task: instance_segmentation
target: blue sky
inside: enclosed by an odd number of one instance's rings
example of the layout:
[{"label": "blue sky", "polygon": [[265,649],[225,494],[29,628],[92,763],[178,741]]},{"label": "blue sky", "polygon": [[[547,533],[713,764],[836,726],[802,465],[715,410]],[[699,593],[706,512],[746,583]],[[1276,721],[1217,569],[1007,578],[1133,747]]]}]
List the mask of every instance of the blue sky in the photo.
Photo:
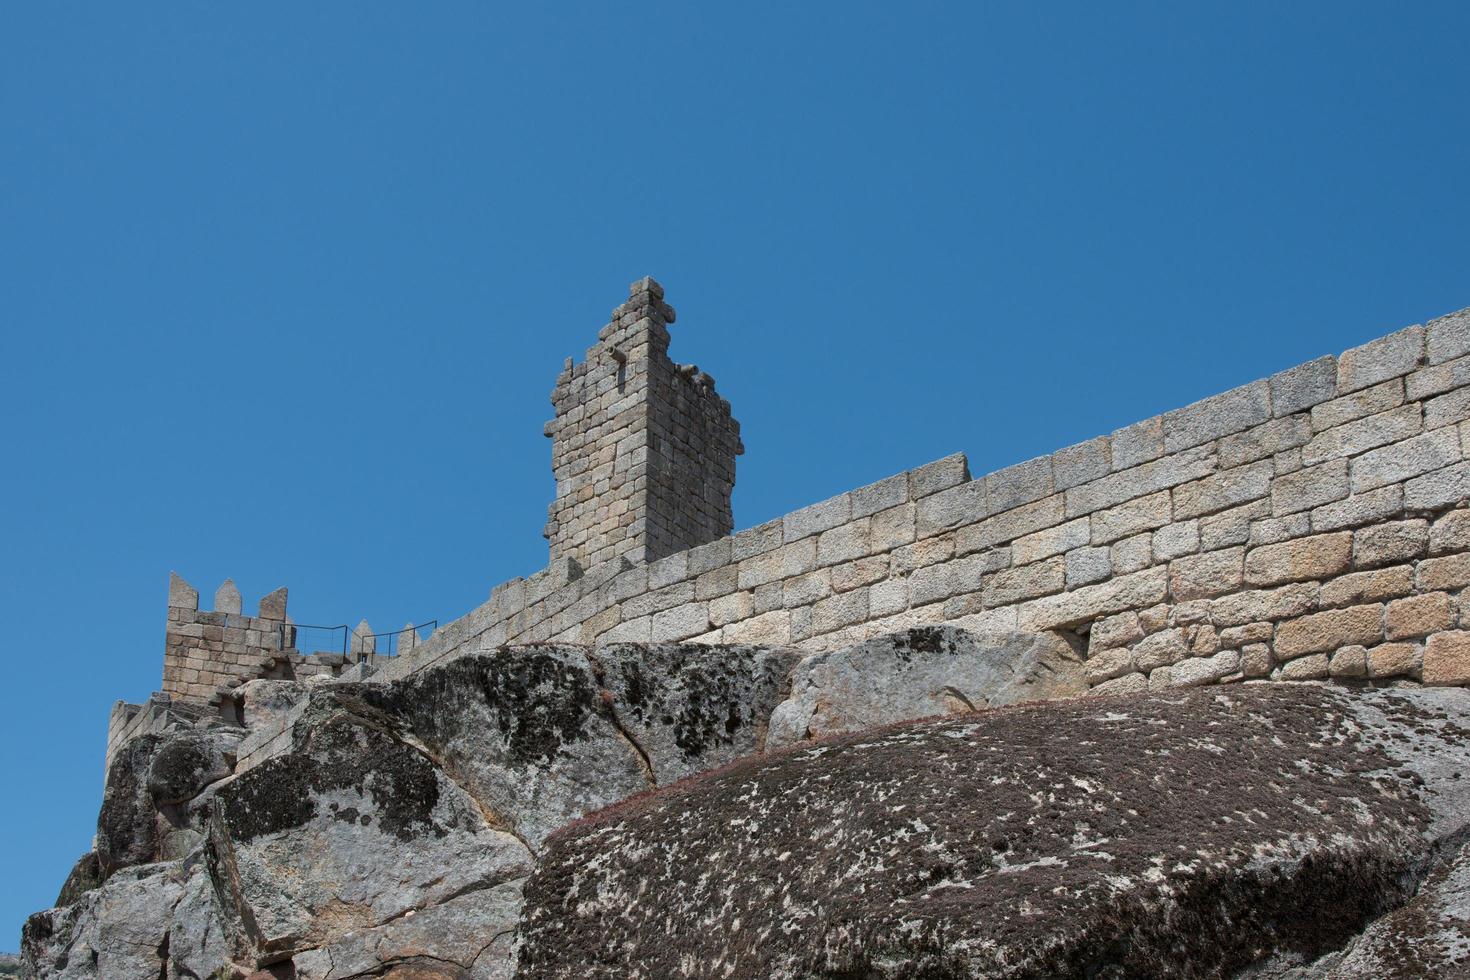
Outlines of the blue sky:
[{"label": "blue sky", "polygon": [[5,708],[0,714],[0,950],[15,947],[25,913],[47,906],[95,827],[107,714],[114,699],[142,700],[160,683],[167,572],[175,568],[205,594],[233,575],[249,603],[285,584],[298,622],[450,620],[483,601],[493,584],[544,565],[543,519],[551,493],[547,397],[563,358],[587,348],[632,279],[654,274],[679,312],[671,353],[714,374],[744,428],[734,512],[741,527],[960,449],[978,473],[1031,457],[1470,303],[1470,75],[1463,49],[1470,22],[1465,4],[844,4],[355,4],[216,5],[8,4],[0,12],[0,526]]}]

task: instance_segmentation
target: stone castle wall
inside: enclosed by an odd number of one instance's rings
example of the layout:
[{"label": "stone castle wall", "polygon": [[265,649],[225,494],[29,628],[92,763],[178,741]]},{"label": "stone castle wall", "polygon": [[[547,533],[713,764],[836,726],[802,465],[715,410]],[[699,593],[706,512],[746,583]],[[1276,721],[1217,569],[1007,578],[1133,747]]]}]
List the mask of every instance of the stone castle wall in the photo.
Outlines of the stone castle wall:
[{"label": "stone castle wall", "polygon": [[571,560],[574,572],[626,558],[634,563],[652,560],[728,535],[734,527],[730,500],[735,478],[735,458],[743,449],[728,401],[716,394],[713,378],[691,365],[676,365],[668,356],[670,337],[667,328],[676,316],[656,281],[644,279],[632,284],[629,301],[618,307],[581,363],[568,359],[551,396],[556,415],[543,430],[552,441],[556,492],[544,531],[553,561]]},{"label": "stone castle wall", "polygon": [[162,694],[194,702],[218,703],[233,687],[253,679],[268,677],[304,678],[316,674],[338,674],[348,661],[344,655],[319,654],[309,657],[294,649],[296,630],[287,617],[287,590],[281,587],[261,599],[257,616],[243,616],[241,595],[229,579],[217,590],[213,611],[200,611],[198,591],[175,574],[170,579]]},{"label": "stone castle wall", "polygon": [[946,622],[981,631],[1063,631],[1088,651],[1090,680],[1107,691],[1269,677],[1470,682],[1470,512],[1465,509],[1470,468],[1470,311],[1463,311],[1297,367],[1040,458],[972,479],[963,455],[952,456],[646,565],[619,560],[579,570],[560,565],[495,588],[490,601],[380,669],[391,678],[467,650],[550,640],[589,644],[623,641],[751,642],[829,649],[899,628]]}]

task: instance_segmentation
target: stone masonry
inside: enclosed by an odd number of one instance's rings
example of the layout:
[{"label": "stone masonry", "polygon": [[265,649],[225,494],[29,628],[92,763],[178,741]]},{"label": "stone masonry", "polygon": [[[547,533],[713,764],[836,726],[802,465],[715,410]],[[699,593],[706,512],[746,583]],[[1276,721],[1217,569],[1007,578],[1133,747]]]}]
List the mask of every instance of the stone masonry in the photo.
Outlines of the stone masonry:
[{"label": "stone masonry", "polygon": [[979,631],[1061,631],[1088,651],[1090,680],[1099,690],[1119,691],[1259,679],[1462,685],[1470,677],[1470,309],[1296,367],[1071,447],[972,479],[963,454],[949,457],[647,564],[606,564],[574,581],[554,568],[495,587],[488,602],[381,669],[391,678],[464,651],[551,640],[596,645],[615,641],[786,644],[823,651],[910,626],[949,623]]},{"label": "stone masonry", "polygon": [[341,655],[322,654],[306,657],[294,649],[296,631],[286,612],[287,590],[281,587],[261,599],[257,616],[243,616],[241,594],[230,579],[217,590],[213,611],[200,611],[198,591],[175,573],[170,578],[162,695],[187,701],[218,703],[236,686],[248,680],[266,677],[305,677],[317,674],[336,675],[348,659]]},{"label": "stone masonry", "polygon": [[[728,536],[729,494],[739,439],[727,405],[697,371],[680,372],[664,355],[671,312],[653,280],[641,280],[587,358],[559,378],[554,439],[559,492],[548,529],[554,560],[546,570],[496,586],[486,603],[395,656],[359,669],[390,680],[460,654],[509,644],[642,642],[747,643],[829,650],[909,627],[947,623],[979,632],[1057,631],[1088,654],[1089,681],[1103,692],[1252,680],[1332,680],[1353,685],[1470,683],[1470,309],[1433,320],[1038,458],[973,478],[959,453]],[[241,617],[237,592],[202,614],[192,589],[178,580],[172,590],[165,692],[196,700],[266,672],[285,612]],[[604,401],[622,381],[626,402]]]},{"label": "stone masonry", "polygon": [[632,284],[628,301],[617,308],[580,365],[568,359],[551,396],[556,415],[543,430],[552,441],[556,494],[545,529],[552,563],[571,561],[564,574],[568,578],[621,558],[636,563],[654,560],[728,535],[733,529],[731,495],[735,478],[735,457],[744,451],[729,402],[716,393],[714,379],[693,365],[678,365],[668,358],[669,330],[676,316],[656,281],[646,278]]}]

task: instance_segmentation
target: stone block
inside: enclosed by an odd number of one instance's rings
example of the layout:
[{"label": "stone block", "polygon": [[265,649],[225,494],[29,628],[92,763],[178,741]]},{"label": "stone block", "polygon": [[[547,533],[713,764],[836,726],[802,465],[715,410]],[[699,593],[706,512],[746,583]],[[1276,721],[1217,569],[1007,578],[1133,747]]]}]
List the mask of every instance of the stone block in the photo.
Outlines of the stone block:
[{"label": "stone block", "polygon": [[1424,433],[1402,442],[1372,450],[1352,460],[1350,471],[1353,492],[1359,493],[1392,483],[1400,482],[1460,462],[1461,454],[1458,431],[1453,426]]},{"label": "stone block", "polygon": [[756,587],[753,591],[753,612],[758,615],[771,611],[785,608],[783,584],[779,581],[766,583]]},{"label": "stone block", "polygon": [[790,542],[834,528],[851,520],[852,498],[850,493],[846,493],[808,506],[784,516],[784,542]]},{"label": "stone block", "polygon": [[227,578],[219,587],[214,597],[214,612],[238,615],[242,613],[242,596],[232,579]]},{"label": "stone block", "polygon": [[652,625],[652,642],[677,642],[709,631],[711,627],[708,604],[704,602],[695,602],[654,613]]},{"label": "stone block", "polygon": [[1101,545],[1144,531],[1152,531],[1172,522],[1172,503],[1169,491],[1164,490],[1141,497],[1091,515],[1092,544]]},{"label": "stone block", "polygon": [[1417,568],[1417,588],[1425,592],[1446,590],[1453,591],[1470,585],[1470,554],[1457,554],[1444,557],[1427,559],[1420,562]]},{"label": "stone block", "polygon": [[1223,678],[1237,671],[1240,663],[1240,654],[1234,651],[1225,651],[1209,657],[1188,658],[1172,666],[1170,673],[1170,686],[1177,687],[1199,686],[1218,682]]},{"label": "stone block", "polygon": [[1186,556],[1170,562],[1170,594],[1175,601],[1218,596],[1239,589],[1242,583],[1242,572],[1245,549],[1241,546],[1220,551]]},{"label": "stone block", "polygon": [[1067,517],[1077,517],[1209,475],[1215,468],[1215,457],[1209,446],[1182,451],[1065,491]]},{"label": "stone block", "polygon": [[1350,491],[1349,462],[1342,458],[1275,478],[1270,493],[1273,514],[1279,516],[1315,508],[1347,497]]},{"label": "stone block", "polygon": [[1037,631],[1081,625],[1099,617],[1134,609],[1141,609],[1163,601],[1167,593],[1167,568],[1159,567],[1119,577],[1071,591],[1028,601],[1018,609],[1018,628],[1024,631]]},{"label": "stone block", "polygon": [[872,547],[875,552],[884,552],[913,542],[916,538],[915,504],[906,503],[895,507],[878,512],[871,517],[870,530]]},{"label": "stone block", "polygon": [[1051,456],[1037,458],[1007,467],[984,477],[987,513],[998,514],[1049,496],[1054,492]]},{"label": "stone block", "polygon": [[919,500],[916,513],[917,537],[922,538],[931,536],[953,528],[974,523],[988,516],[983,479],[955,486]]},{"label": "stone block", "polygon": [[1173,491],[1173,515],[1175,520],[1182,520],[1220,511],[1268,495],[1271,491],[1275,470],[1272,461],[1262,461],[1257,463],[1221,471],[1203,479],[1178,486]]},{"label": "stone block", "polygon": [[1312,428],[1309,415],[1303,413],[1275,419],[1237,434],[1227,436],[1220,440],[1218,450],[1220,467],[1231,468],[1268,458],[1308,443],[1312,437]]},{"label": "stone block", "polygon": [[1237,626],[1227,627],[1219,632],[1220,645],[1224,648],[1239,648],[1251,643],[1263,643],[1271,641],[1274,636],[1274,625],[1268,622],[1258,622]]},{"label": "stone block", "polygon": [[869,616],[868,589],[859,589],[850,592],[832,596],[817,603],[812,609],[812,627],[814,635],[828,633],[841,628],[865,621]]},{"label": "stone block", "polygon": [[1283,516],[1258,520],[1251,523],[1248,543],[1253,546],[1278,543],[1289,540],[1308,536],[1311,531],[1309,515],[1303,511]]},{"label": "stone block", "polygon": [[864,518],[822,532],[817,541],[816,561],[818,566],[828,566],[857,559],[871,553],[870,519]]},{"label": "stone block", "polygon": [[1427,401],[1424,406],[1424,426],[1428,429],[1439,428],[1470,419],[1470,388],[1460,388]]},{"label": "stone block", "polygon": [[1059,554],[1088,543],[1090,538],[1090,520],[1085,517],[1018,538],[1011,543],[1012,561],[1018,565],[1028,564]]},{"label": "stone block", "polygon": [[917,606],[943,600],[958,594],[978,591],[982,588],[983,562],[973,559],[958,559],[940,564],[932,565],[917,570],[908,578],[911,604]]},{"label": "stone block", "polygon": [[1132,695],[1146,692],[1149,688],[1148,681],[1145,675],[1138,673],[1134,673],[1102,682],[1091,689],[1090,693],[1094,695]]},{"label": "stone block", "polygon": [[1162,666],[1170,665],[1186,658],[1189,652],[1189,646],[1185,630],[1181,628],[1171,628],[1148,636],[1133,647],[1133,652],[1138,669],[1146,672],[1150,672]]},{"label": "stone block", "polygon": [[1337,368],[1336,358],[1329,355],[1310,361],[1274,375],[1268,379],[1273,414],[1278,417],[1289,416],[1331,399],[1336,396]]},{"label": "stone block", "polygon": [[874,583],[869,590],[869,615],[876,617],[894,615],[909,608],[909,585],[906,579],[891,579]]},{"label": "stone block", "polygon": [[1245,581],[1252,586],[1275,585],[1289,582],[1327,578],[1348,570],[1352,552],[1352,534],[1348,532],[1336,532],[1254,548],[1247,554],[1245,564]]},{"label": "stone block", "polygon": [[1174,453],[1206,443],[1225,435],[1242,431],[1266,421],[1271,417],[1270,388],[1268,381],[1257,381],[1164,414],[1162,420],[1166,453]]},{"label": "stone block", "polygon": [[1116,574],[1126,574],[1144,569],[1153,564],[1152,535],[1146,532],[1114,542],[1110,547],[1111,566]]},{"label": "stone block", "polygon": [[[896,549],[890,553],[890,564],[893,573],[897,575],[908,574],[918,569],[950,560],[955,554],[955,544],[952,536],[946,535],[939,537],[926,539]],[[1005,567],[1003,563],[997,567]]]},{"label": "stone block", "polygon": [[813,572],[787,579],[780,583],[782,587],[783,607],[788,608],[810,605],[832,594],[831,572],[827,569],[822,569]]},{"label": "stone block", "polygon": [[198,610],[198,592],[191,585],[175,572],[170,572],[169,580],[168,603],[169,608],[196,611]]},{"label": "stone block", "polygon": [[969,482],[971,478],[966,455],[962,453],[955,453],[909,472],[910,486],[910,499],[917,500]]},{"label": "stone block", "polygon": [[1422,649],[1412,643],[1387,643],[1368,650],[1368,676],[1373,679],[1396,677],[1415,676],[1419,674],[1422,662]]},{"label": "stone block", "polygon": [[1240,671],[1245,678],[1255,678],[1268,676],[1274,665],[1274,659],[1268,646],[1263,643],[1254,643],[1244,647],[1241,651]]},{"label": "stone block", "polygon": [[1123,675],[1135,673],[1134,657],[1131,651],[1124,649],[1113,649],[1088,657],[1085,666],[1085,676],[1090,685],[1096,685]]},{"label": "stone block", "polygon": [[1405,509],[1416,510],[1433,510],[1460,505],[1470,496],[1470,463],[1457,463],[1409,480],[1403,486],[1403,501]]},{"label": "stone block", "polygon": [[1277,674],[1278,679],[1284,681],[1305,681],[1326,679],[1330,674],[1330,662],[1327,655],[1319,653],[1299,657],[1282,664]]},{"label": "stone block", "polygon": [[1158,458],[1164,454],[1164,437],[1162,420],[1161,416],[1138,422],[1112,433],[1110,440],[1110,453],[1113,471],[1121,471]]},{"label": "stone block", "polygon": [[716,627],[720,627],[749,618],[753,615],[753,593],[746,591],[731,594],[710,600],[708,607],[710,624]]},{"label": "stone block", "polygon": [[732,546],[732,538],[724,537],[689,550],[687,554],[688,568],[690,576],[698,576],[719,568],[723,568],[731,564]]},{"label": "stone block", "polygon": [[1283,659],[1309,653],[1334,650],[1340,647],[1355,644],[1365,646],[1378,643],[1383,639],[1383,606],[1378,603],[1317,612],[1278,624],[1274,648],[1276,655]]},{"label": "stone block", "polygon": [[1202,550],[1217,550],[1221,548],[1248,542],[1251,522],[1270,516],[1271,512],[1270,499],[1261,499],[1199,519],[1200,543]]},{"label": "stone block", "polygon": [[1065,557],[1066,571],[1066,587],[1070,589],[1105,580],[1113,573],[1110,551],[1108,547],[1081,547],[1068,552]]},{"label": "stone block", "polygon": [[909,487],[909,473],[902,473],[851,491],[852,507],[852,519],[859,519],[902,504],[908,501]]},{"label": "stone block", "polygon": [[284,622],[287,618],[288,589],[284,587],[275,590],[260,599],[258,610],[260,619],[272,622]]},{"label": "stone block", "polygon": [[1462,631],[1441,633],[1430,638],[1427,643],[1423,654],[1422,673],[1423,683],[1431,685],[1470,685],[1470,632]]},{"label": "stone block", "polygon": [[1428,548],[1428,523],[1424,520],[1407,520],[1369,526],[1355,531],[1353,538],[1353,565],[1358,568],[1370,568],[1406,562],[1422,556]]},{"label": "stone block", "polygon": [[1064,520],[1062,495],[1058,494],[959,528],[956,532],[956,552],[962,555],[1009,542],[1027,534],[1059,524]]},{"label": "stone block", "polygon": [[1461,357],[1450,361],[1420,368],[1405,378],[1406,398],[1410,401],[1419,401],[1458,388],[1470,385],[1470,357]]},{"label": "stone block", "polygon": [[737,533],[731,539],[731,561],[738,562],[774,550],[782,545],[785,540],[784,518],[778,518]]},{"label": "stone block", "polygon": [[694,595],[696,600],[710,600],[729,595],[737,590],[739,569],[738,565],[726,565],[706,572],[695,579],[695,590]]},{"label": "stone block", "polygon": [[1454,624],[1455,610],[1450,596],[1442,591],[1399,599],[1387,604],[1385,618],[1385,635],[1390,641],[1423,636],[1451,628]]},{"label": "stone block", "polygon": [[1342,393],[1352,392],[1409,372],[1418,365],[1424,354],[1424,327],[1415,325],[1342,353],[1338,360],[1338,390]]},{"label": "stone block", "polygon": [[1367,653],[1365,647],[1353,645],[1341,648],[1332,654],[1329,659],[1328,673],[1332,678],[1347,679],[1365,678],[1368,674]]},{"label": "stone block", "polygon": [[1429,551],[1431,555],[1444,555],[1449,553],[1470,550],[1470,510],[1458,509],[1445,514],[1434,522],[1429,531]]},{"label": "stone block", "polygon": [[1413,403],[1319,432],[1302,450],[1303,465],[1310,466],[1332,459],[1354,456],[1371,449],[1405,440],[1419,434],[1422,428],[1420,405]]},{"label": "stone block", "polygon": [[730,624],[724,628],[722,638],[723,643],[734,643],[773,647],[785,646],[795,641],[793,634],[793,615],[783,610],[774,610],[750,619]]},{"label": "stone block", "polygon": [[889,574],[889,562],[886,555],[868,557],[832,567],[830,571],[833,591],[844,592],[858,587],[875,583],[887,578]]},{"label": "stone block", "polygon": [[1429,322],[1426,326],[1426,345],[1427,363],[1438,364],[1470,353],[1470,308],[1453,313]]},{"label": "stone block", "polygon": [[1055,488],[1060,491],[1106,476],[1112,470],[1111,444],[1108,437],[1100,436],[1093,439],[1060,450],[1052,455],[1052,469]]},{"label": "stone block", "polygon": [[1320,404],[1311,410],[1312,423],[1315,431],[1321,431],[1394,408],[1404,402],[1404,383],[1402,379],[1396,378],[1390,381]]},{"label": "stone block", "polygon": [[1199,525],[1197,520],[1188,520],[1164,526],[1153,534],[1152,547],[1155,560],[1164,561],[1197,552],[1199,548]]},{"label": "stone block", "polygon": [[1397,483],[1360,494],[1355,494],[1340,500],[1315,508],[1311,512],[1312,530],[1319,533],[1364,525],[1389,519],[1402,513],[1404,506],[1404,488]]},{"label": "stone block", "polygon": [[677,552],[649,564],[649,589],[657,590],[689,578],[688,559],[688,552]]},{"label": "stone block", "polygon": [[[1040,563],[1003,570],[988,576],[983,581],[983,594],[985,605],[989,607],[1008,605],[1029,599],[1062,591],[1066,584],[1067,565],[1063,558],[1058,557]],[[919,604],[917,581],[914,586],[913,596],[915,604]]]},{"label": "stone block", "polygon": [[1131,611],[1101,619],[1094,623],[1089,633],[1089,651],[1094,652],[1131,644],[1143,638],[1144,634],[1140,626],[1137,613]]},{"label": "stone block", "polygon": [[1316,583],[1297,583],[1274,589],[1245,591],[1211,600],[1210,611],[1215,625],[1227,627],[1262,621],[1278,620],[1300,615],[1314,609],[1317,603],[1318,589]]},{"label": "stone block", "polygon": [[1413,568],[1407,565],[1353,573],[1341,576],[1322,585],[1318,602],[1323,608],[1382,601],[1407,595],[1413,591]]}]

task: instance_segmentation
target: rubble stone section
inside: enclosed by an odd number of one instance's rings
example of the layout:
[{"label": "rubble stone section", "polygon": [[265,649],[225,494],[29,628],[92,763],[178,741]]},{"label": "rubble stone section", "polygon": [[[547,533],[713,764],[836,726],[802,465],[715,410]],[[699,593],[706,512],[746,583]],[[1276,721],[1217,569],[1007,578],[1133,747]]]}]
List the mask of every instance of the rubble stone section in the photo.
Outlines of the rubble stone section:
[{"label": "rubble stone section", "polygon": [[1093,690],[1120,692],[1258,679],[1444,684],[1470,682],[1470,309],[1300,366],[1063,450],[972,479],[964,455],[955,455],[810,506],[745,531],[645,563],[605,564],[577,578],[561,565],[493,589],[490,600],[382,669],[392,678],[465,651],[542,641],[758,643],[831,651],[897,630],[946,623],[981,632],[1062,630],[1086,647]]},{"label": "rubble stone section", "polygon": [[635,563],[655,560],[728,535],[733,529],[731,497],[735,479],[735,457],[743,452],[738,423],[732,418],[729,402],[716,393],[714,379],[693,365],[679,365],[668,359],[669,327],[676,317],[658,283],[648,277],[632,284],[628,301],[617,308],[580,364],[568,358],[551,397],[556,416],[543,429],[552,442],[556,492],[543,533],[549,542],[551,562],[570,561],[573,576],[623,558]]},{"label": "rubble stone section", "polygon": [[[216,594],[216,608],[212,611],[199,610],[198,591],[176,574],[171,574],[163,678],[163,696],[193,702],[218,703],[227,692],[246,681],[266,677],[306,678],[315,674],[338,675],[347,661],[341,654],[304,655],[294,649],[296,631],[286,613],[287,589],[278,589],[261,599],[258,616],[243,616],[240,593],[228,579]],[[114,726],[127,723],[132,717],[120,717],[114,708]]]}]

